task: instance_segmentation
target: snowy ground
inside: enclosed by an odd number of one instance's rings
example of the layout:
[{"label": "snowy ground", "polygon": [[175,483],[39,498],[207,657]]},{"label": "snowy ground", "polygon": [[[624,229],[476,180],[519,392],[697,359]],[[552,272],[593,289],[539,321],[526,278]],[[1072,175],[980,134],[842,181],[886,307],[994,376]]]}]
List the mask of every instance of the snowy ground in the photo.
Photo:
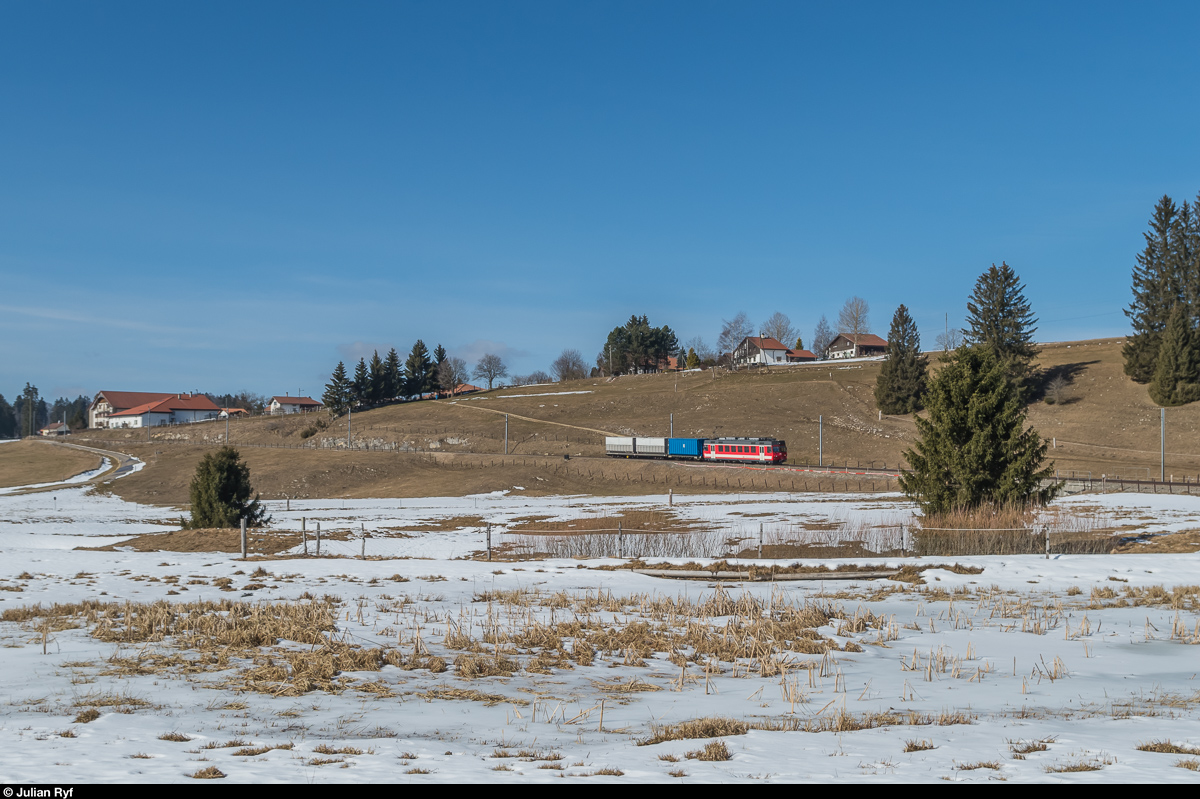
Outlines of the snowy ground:
[{"label": "snowy ground", "polygon": [[[237,781],[523,781],[581,777],[610,781],[861,780],[1197,781],[1190,755],[1137,750],[1153,740],[1200,748],[1199,555],[1030,556],[908,560],[912,563],[983,568],[979,574],[929,568],[918,585],[888,580],[725,584],[664,580],[600,567],[616,560],[492,562],[471,558],[484,548],[486,521],[501,542],[506,524],[531,515],[570,519],[666,504],[641,498],[525,497],[518,491],[463,498],[306,502],[271,508],[275,527],[368,532],[366,561],[357,559],[362,539],[323,541],[323,557],[243,562],[225,554],[76,550],[177,526],[177,513],[73,489],[0,498],[0,774],[6,782],[181,781],[209,766]],[[314,634],[321,642],[190,648],[201,622],[178,623],[163,638],[147,631],[140,606],[162,599],[184,614],[188,603],[224,601],[325,610],[337,628]],[[887,525],[910,511],[895,498],[839,496],[689,497],[675,512],[752,537],[764,525],[860,519]],[[1109,494],[1063,501],[1155,533],[1200,527],[1200,499]],[[348,671],[306,692],[270,673],[355,649],[378,650],[384,665]],[[718,738],[679,738],[638,745],[670,726],[707,716],[749,725]],[[89,601],[109,603],[93,609],[31,615],[22,608]],[[696,758],[713,741],[725,742],[729,760]],[[469,677],[471,669],[513,670],[508,676]],[[816,615],[820,622],[806,632],[788,623]],[[666,641],[673,651],[646,649]]]}]

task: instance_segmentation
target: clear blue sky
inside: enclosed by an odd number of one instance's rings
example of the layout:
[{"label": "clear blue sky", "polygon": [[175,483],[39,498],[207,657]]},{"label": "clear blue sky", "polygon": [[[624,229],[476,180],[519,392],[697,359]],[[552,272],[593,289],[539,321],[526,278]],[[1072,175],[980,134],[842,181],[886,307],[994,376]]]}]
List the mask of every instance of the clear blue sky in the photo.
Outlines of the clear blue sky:
[{"label": "clear blue sky", "polygon": [[1025,281],[1045,341],[1124,334],[1130,271],[1156,198],[1194,199],[1200,188],[1200,3],[709,3],[689,2],[495,3],[4,3],[0,8],[0,388],[10,399],[30,380],[49,397],[108,389],[319,393],[333,365],[375,347],[406,352],[418,337],[473,360],[487,348],[502,354],[515,374],[544,368],[566,346],[594,358],[609,330],[635,313],[714,343],[721,321],[744,309],[756,324],[779,309],[809,338],[821,313],[832,319],[849,295],[867,298],[874,330],[884,335],[896,305],[908,304],[929,346],[944,323],[961,324],[967,295],[980,271],[1005,259]]}]

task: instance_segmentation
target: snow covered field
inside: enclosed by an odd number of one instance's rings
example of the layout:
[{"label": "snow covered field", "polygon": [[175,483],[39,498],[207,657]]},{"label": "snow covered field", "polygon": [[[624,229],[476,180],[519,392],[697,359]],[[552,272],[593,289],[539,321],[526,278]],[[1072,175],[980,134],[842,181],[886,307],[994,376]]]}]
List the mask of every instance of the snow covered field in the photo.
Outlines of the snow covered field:
[{"label": "snow covered field", "polygon": [[[1200,749],[1200,554],[854,559],[854,564],[921,567],[919,584],[886,579],[735,583],[666,580],[609,568],[615,560],[491,562],[481,559],[487,521],[502,544],[506,527],[528,517],[552,517],[566,525],[583,516],[665,506],[651,498],[524,497],[518,491],[463,498],[272,503],[273,527],[351,532],[350,539],[323,541],[323,557],[240,560],[227,554],[76,550],[177,527],[177,513],[73,489],[0,498],[0,771],[6,782],[182,781],[209,768],[237,781],[528,781],[577,777],[609,781],[857,780],[1197,781],[1195,755],[1137,749],[1155,741]],[[894,497],[836,495],[677,498],[675,514],[753,538],[758,529],[842,519],[889,525],[910,511]],[[1060,502],[1102,513],[1151,533],[1200,528],[1200,499],[1109,494]],[[365,529],[368,560],[358,558]]]}]

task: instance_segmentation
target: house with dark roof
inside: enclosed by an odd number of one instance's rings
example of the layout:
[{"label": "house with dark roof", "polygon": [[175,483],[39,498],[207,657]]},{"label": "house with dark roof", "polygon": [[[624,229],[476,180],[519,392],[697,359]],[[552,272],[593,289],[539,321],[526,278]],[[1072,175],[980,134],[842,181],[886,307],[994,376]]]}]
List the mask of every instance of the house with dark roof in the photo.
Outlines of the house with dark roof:
[{"label": "house with dark roof", "polygon": [[293,397],[285,395],[273,397],[267,408],[268,413],[275,415],[303,413],[321,410],[324,406],[320,402],[308,397]]},{"label": "house with dark roof", "polygon": [[169,394],[142,392],[120,392],[102,391],[96,397],[89,409],[89,423],[92,428],[134,428],[186,423],[216,419],[221,409],[203,394]]},{"label": "house with dark roof", "polygon": [[875,334],[849,334],[839,333],[827,347],[826,358],[833,359],[861,358],[885,356],[888,342]]},{"label": "house with dark roof", "polygon": [[39,436],[50,437],[69,434],[70,430],[68,426],[65,422],[54,422],[40,429],[38,432]]},{"label": "house with dark roof", "polygon": [[732,361],[735,367],[739,366],[785,364],[788,362],[787,355],[790,349],[776,339],[769,337],[755,337],[751,336],[743,339],[734,350],[732,357]]}]

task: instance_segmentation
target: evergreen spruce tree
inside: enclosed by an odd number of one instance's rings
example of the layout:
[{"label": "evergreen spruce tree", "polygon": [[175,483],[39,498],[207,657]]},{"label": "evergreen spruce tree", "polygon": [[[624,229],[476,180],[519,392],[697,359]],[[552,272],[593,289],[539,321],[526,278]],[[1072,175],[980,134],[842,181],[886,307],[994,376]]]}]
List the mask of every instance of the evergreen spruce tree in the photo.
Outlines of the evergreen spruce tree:
[{"label": "evergreen spruce tree", "polygon": [[1151,229],[1143,234],[1146,246],[1137,257],[1132,276],[1133,299],[1125,314],[1130,320],[1133,330],[1123,348],[1124,370],[1135,382],[1148,383],[1154,377],[1159,346],[1172,309],[1179,301],[1179,278],[1172,276],[1173,267],[1179,264],[1176,240],[1179,227],[1178,210],[1171,198],[1164,195],[1156,205],[1149,224]]},{"label": "evergreen spruce tree", "polygon": [[429,383],[432,390],[436,392],[437,396],[441,397],[441,387],[439,377],[443,365],[448,357],[448,353],[439,342],[434,351],[430,373],[430,379]]},{"label": "evergreen spruce tree", "polygon": [[793,349],[797,351],[804,349],[802,338],[801,336],[797,336]]},{"label": "evergreen spruce tree", "polygon": [[929,418],[914,417],[920,435],[914,449],[904,453],[911,469],[899,477],[901,488],[928,516],[959,509],[970,510],[985,504],[1006,505],[1045,504],[1057,494],[1058,486],[1042,487],[1041,482],[1053,476],[1053,465],[1044,465],[1047,446],[1032,428],[1026,429],[1024,407],[1005,365],[989,347],[961,347],[931,382],[925,400]]},{"label": "evergreen spruce tree", "polygon": [[429,357],[428,351],[422,340],[418,339],[405,362],[405,394],[409,396],[418,396],[429,391],[433,390],[433,365]]},{"label": "evergreen spruce tree", "polygon": [[343,362],[339,362],[332,374],[330,382],[326,384],[326,388],[323,397],[323,404],[335,417],[344,414],[349,407],[352,396],[352,386],[347,376],[345,367]]},{"label": "evergreen spruce tree", "polygon": [[906,307],[902,303],[894,314],[888,337],[887,359],[882,366],[875,388],[875,396],[878,407],[884,413],[891,415],[907,414],[921,409],[923,396],[927,388],[928,372],[928,358],[921,353],[919,332]]},{"label": "evergreen spruce tree", "polygon": [[978,278],[968,303],[967,328],[963,330],[965,342],[971,346],[988,348],[995,354],[1023,399],[1032,370],[1032,362],[1038,352],[1033,342],[1035,319],[1023,292],[1025,288],[1012,268],[1003,261],[1001,267],[992,266]]},{"label": "evergreen spruce tree", "polygon": [[368,368],[368,379],[367,402],[372,405],[379,405],[385,398],[385,387],[386,375],[384,363],[375,350]]},{"label": "evergreen spruce tree", "polygon": [[352,408],[367,404],[369,393],[369,386],[370,380],[369,371],[364,359],[360,357],[360,361],[356,368],[351,390],[351,402]]},{"label": "evergreen spruce tree", "polygon": [[248,526],[259,526],[269,521],[257,494],[253,494],[248,467],[240,458],[239,451],[226,445],[216,451],[206,454],[198,465],[190,485],[191,519],[186,526],[190,528],[226,528],[239,526],[241,518],[245,518]]},{"label": "evergreen spruce tree", "polygon": [[1200,400],[1200,344],[1198,331],[1194,330],[1187,311],[1182,303],[1175,305],[1161,339],[1154,376],[1149,386],[1149,394],[1152,400],[1161,406],[1172,407]]},{"label": "evergreen spruce tree", "polygon": [[385,398],[391,400],[399,397],[403,391],[403,371],[395,348],[391,348],[385,360]]},{"label": "evergreen spruce tree", "polygon": [[16,416],[12,407],[2,395],[0,395],[0,438],[6,439],[18,437],[18,426]]},{"label": "evergreen spruce tree", "polygon": [[696,369],[700,367],[700,359],[693,348],[689,348],[686,358],[686,369]]}]

